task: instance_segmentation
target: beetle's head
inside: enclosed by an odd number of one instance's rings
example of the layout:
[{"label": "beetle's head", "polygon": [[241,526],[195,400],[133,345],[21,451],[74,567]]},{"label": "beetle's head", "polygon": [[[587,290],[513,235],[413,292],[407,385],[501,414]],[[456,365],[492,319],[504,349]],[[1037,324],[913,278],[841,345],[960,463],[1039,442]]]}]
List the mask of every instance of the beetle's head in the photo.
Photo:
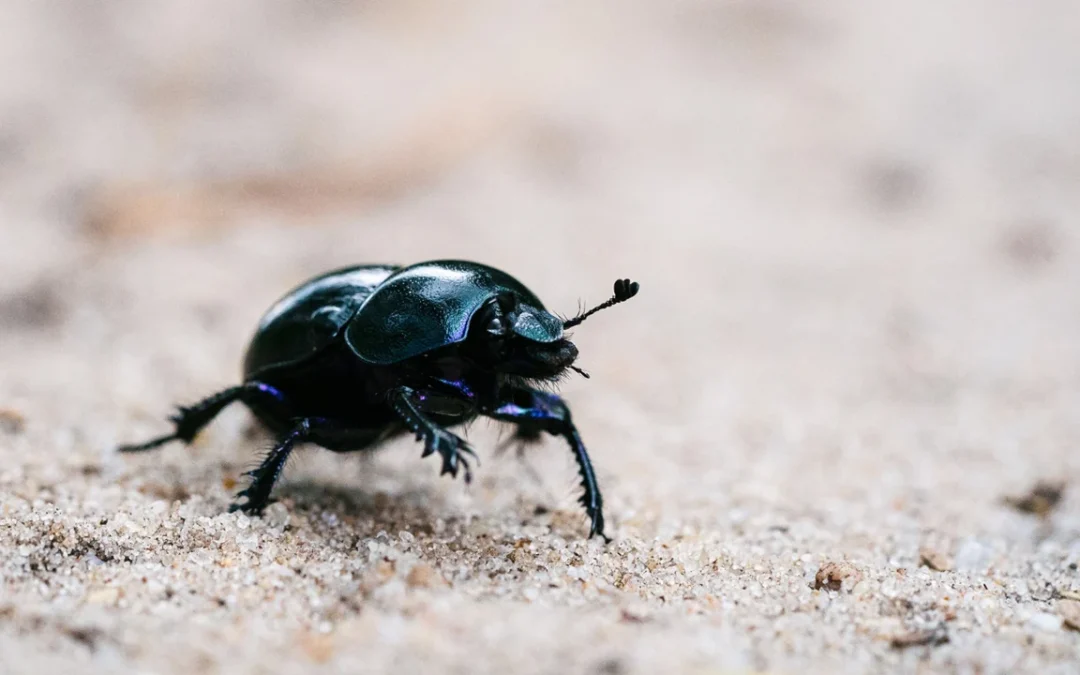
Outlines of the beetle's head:
[{"label": "beetle's head", "polygon": [[475,356],[485,367],[498,372],[534,380],[556,380],[570,368],[588,377],[584,371],[573,365],[578,355],[578,349],[565,335],[564,331],[577,325],[596,312],[633,297],[638,292],[638,284],[626,280],[616,281],[615,296],[608,301],[565,322],[548,311],[525,304],[512,294],[500,294],[488,301],[474,317],[469,334]]}]

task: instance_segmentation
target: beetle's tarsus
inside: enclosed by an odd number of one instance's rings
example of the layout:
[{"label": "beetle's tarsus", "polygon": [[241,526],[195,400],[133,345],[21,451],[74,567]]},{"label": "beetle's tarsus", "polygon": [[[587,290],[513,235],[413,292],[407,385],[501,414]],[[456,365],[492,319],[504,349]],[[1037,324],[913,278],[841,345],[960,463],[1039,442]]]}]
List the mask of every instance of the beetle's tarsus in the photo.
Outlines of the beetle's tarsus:
[{"label": "beetle's tarsus", "polygon": [[467,483],[472,481],[472,473],[467,461],[463,455],[467,454],[476,459],[476,454],[464,440],[430,421],[417,406],[414,400],[417,394],[416,390],[409,387],[400,387],[390,395],[390,404],[394,411],[400,416],[406,427],[414,431],[417,440],[425,443],[422,458],[438,452],[443,459],[440,475],[450,474],[455,479],[461,469]]},{"label": "beetle's tarsus", "polygon": [[141,444],[129,445],[124,445],[117,448],[117,451],[121,453],[133,453],[142,452],[155,449],[176,440],[180,440],[179,436],[175,434],[169,434],[149,441]]},{"label": "beetle's tarsus", "polygon": [[434,439],[429,446],[434,448],[443,458],[443,462],[440,475],[449,473],[452,477],[456,478],[460,469],[463,473],[466,483],[470,483],[472,479],[472,473],[465,455],[471,455],[475,460],[476,454],[465,441],[453,434],[437,427],[434,432]]},{"label": "beetle's tarsus", "polygon": [[258,467],[243,474],[252,478],[250,485],[236,494],[236,500],[247,498],[243,504],[234,502],[230,507],[230,513],[239,510],[252,515],[260,515],[270,502],[270,494],[286,463],[290,454],[296,445],[307,440],[311,434],[313,425],[311,420],[303,419],[298,421],[294,429],[284,436]]},{"label": "beetle's tarsus", "polygon": [[[469,464],[464,455],[466,453],[475,456],[471,449],[465,448],[458,448],[454,452],[450,461],[454,466],[450,471],[452,477],[457,478],[459,467],[463,474],[463,478],[466,484],[472,483],[472,472]],[[446,472],[446,459],[444,462],[443,474]]]},{"label": "beetle's tarsus", "polygon": [[603,516],[597,524],[595,521],[589,526],[589,538],[591,539],[599,535],[600,539],[604,539],[604,543],[611,543],[612,539],[604,534],[604,520]]},{"label": "beetle's tarsus", "polygon": [[234,503],[229,506],[228,513],[242,512],[251,517],[261,517],[264,513],[266,507],[275,500],[267,499],[263,504],[253,503],[251,499],[247,494],[247,489],[238,493],[235,497],[238,500],[246,497],[247,501],[243,503]]},{"label": "beetle's tarsus", "polygon": [[252,389],[250,384],[230,388],[215,394],[189,407],[181,407],[169,419],[175,426],[174,432],[141,444],[121,446],[118,451],[124,453],[134,453],[155,449],[173,441],[181,441],[189,445],[202,429],[210,423],[224,408],[248,394]]}]

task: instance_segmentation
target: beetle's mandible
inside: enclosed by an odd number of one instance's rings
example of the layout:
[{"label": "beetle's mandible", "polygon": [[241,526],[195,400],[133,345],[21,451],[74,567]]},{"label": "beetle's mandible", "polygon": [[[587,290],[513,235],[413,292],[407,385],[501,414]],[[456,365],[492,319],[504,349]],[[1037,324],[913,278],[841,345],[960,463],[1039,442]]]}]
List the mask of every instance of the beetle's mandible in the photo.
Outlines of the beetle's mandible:
[{"label": "beetle's mandible", "polygon": [[229,404],[240,400],[279,438],[275,447],[258,467],[247,474],[252,480],[230,509],[258,515],[269,502],[271,491],[293,448],[306,441],[339,453],[368,449],[399,433],[412,432],[424,445],[423,456],[439,453],[443,472],[472,479],[467,457],[476,455],[466,442],[446,428],[483,416],[515,425],[515,439],[534,442],[544,432],[565,438],[575,456],[584,492],[580,500],[591,521],[590,534],[605,537],[602,498],[587,451],[562,398],[541,388],[573,370],[588,376],[574,364],[579,351],[564,332],[597,312],[637,295],[638,284],[627,279],[616,281],[612,299],[565,322],[546,310],[537,296],[507,273],[475,262],[440,260],[407,266],[365,265],[334,271],[306,282],[282,298],[264,315],[247,350],[242,383],[180,410],[172,418],[174,432],[145,443],[121,447],[122,452],[143,452],[176,440],[188,443]]}]

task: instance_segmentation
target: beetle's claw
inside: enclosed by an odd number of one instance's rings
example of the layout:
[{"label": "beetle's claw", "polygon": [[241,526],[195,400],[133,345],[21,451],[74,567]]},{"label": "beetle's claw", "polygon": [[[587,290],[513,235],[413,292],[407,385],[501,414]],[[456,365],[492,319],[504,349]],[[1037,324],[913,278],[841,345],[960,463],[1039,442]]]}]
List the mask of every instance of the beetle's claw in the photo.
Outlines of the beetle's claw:
[{"label": "beetle's claw", "polygon": [[[259,504],[252,501],[249,496],[248,501],[242,504],[238,503],[231,504],[228,510],[230,514],[239,511],[240,511],[250,516],[255,517],[262,515],[267,505],[266,503]],[[239,493],[236,497],[240,497]]]},{"label": "beetle's claw", "polygon": [[479,458],[469,444],[460,438],[444,430],[438,430],[428,439],[422,456],[425,457],[437,451],[442,456],[442,464],[440,475],[450,474],[455,479],[460,471],[463,475],[464,479],[468,484],[472,479],[472,472],[465,455],[467,455],[479,462]]},{"label": "beetle's claw", "polygon": [[[239,511],[253,517],[262,515],[266,507],[273,500],[269,499],[258,499],[252,496],[253,486],[249,487],[237,492],[234,498],[236,500],[229,507],[228,512],[233,513]],[[238,500],[245,500],[242,503]]]},{"label": "beetle's claw", "polygon": [[443,455],[443,464],[440,476],[449,473],[454,478],[456,478],[459,470],[459,456],[455,450],[452,450]]},{"label": "beetle's claw", "polygon": [[456,464],[449,459],[444,459],[442,467],[440,472],[440,476],[448,473],[452,475],[451,476],[456,478],[457,472],[457,468]]},{"label": "beetle's claw", "polygon": [[589,538],[599,535],[602,539],[603,538],[606,544],[610,544],[613,540],[604,533],[604,520],[602,515],[598,514],[590,514],[590,527]]},{"label": "beetle's claw", "polygon": [[479,464],[479,459],[474,450],[468,444],[462,443],[459,449],[458,459],[462,470],[464,482],[469,485],[472,481],[472,474],[470,465],[464,454],[467,454]]},{"label": "beetle's claw", "polygon": [[[257,515],[261,513],[261,509],[254,508],[249,497],[247,500],[243,503],[235,502],[230,505],[228,511],[230,513],[234,513],[239,511],[249,515]],[[235,498],[239,499],[246,496],[242,493],[238,493]]]}]

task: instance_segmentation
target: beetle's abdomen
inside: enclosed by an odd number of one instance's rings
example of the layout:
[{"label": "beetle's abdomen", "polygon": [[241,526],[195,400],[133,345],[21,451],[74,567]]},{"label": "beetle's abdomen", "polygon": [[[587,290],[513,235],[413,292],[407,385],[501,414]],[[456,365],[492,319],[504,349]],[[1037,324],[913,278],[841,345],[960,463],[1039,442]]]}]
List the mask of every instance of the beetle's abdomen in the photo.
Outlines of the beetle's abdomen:
[{"label": "beetle's abdomen", "polygon": [[333,340],[376,287],[399,268],[391,265],[366,265],[337,270],[309,280],[283,297],[264,315],[248,348],[244,366],[244,379],[248,380],[267,370],[299,363],[318,353]]}]

